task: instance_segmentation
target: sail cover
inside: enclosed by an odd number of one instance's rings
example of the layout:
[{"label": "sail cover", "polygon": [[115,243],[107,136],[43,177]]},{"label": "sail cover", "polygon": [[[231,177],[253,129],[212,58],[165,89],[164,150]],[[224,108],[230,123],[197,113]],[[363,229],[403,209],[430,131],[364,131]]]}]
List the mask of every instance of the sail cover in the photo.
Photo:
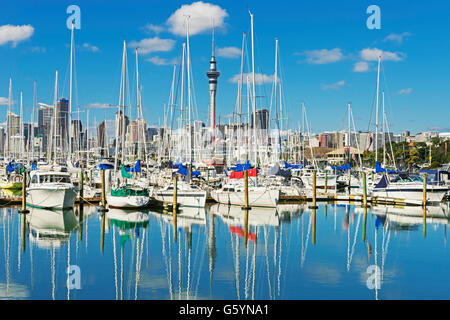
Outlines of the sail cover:
[{"label": "sail cover", "polygon": [[351,165],[352,164],[348,163],[344,166],[332,166],[332,169],[335,170],[349,170],[351,169]]},{"label": "sail cover", "polygon": [[375,170],[376,168],[376,173],[386,172],[389,173],[399,173],[399,171],[395,170],[382,168],[378,161],[376,161]]}]

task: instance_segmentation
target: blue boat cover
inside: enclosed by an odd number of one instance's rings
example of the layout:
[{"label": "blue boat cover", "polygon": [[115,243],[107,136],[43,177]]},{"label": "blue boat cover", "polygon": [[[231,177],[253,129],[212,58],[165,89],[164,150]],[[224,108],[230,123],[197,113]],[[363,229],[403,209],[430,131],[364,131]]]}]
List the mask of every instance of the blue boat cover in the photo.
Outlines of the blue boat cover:
[{"label": "blue boat cover", "polygon": [[285,161],[285,169],[291,168],[296,169],[301,169],[304,167],[301,165],[292,165]]},{"label": "blue boat cover", "polygon": [[107,170],[114,169],[114,166],[110,164],[100,164],[99,166],[100,170]]},{"label": "blue boat cover", "polygon": [[251,169],[250,163],[249,159],[244,165],[241,165],[240,161],[237,162],[237,166],[235,167],[231,167],[230,169],[236,172],[240,172],[245,171]]},{"label": "blue boat cover", "polygon": [[351,169],[351,165],[352,164],[348,163],[344,166],[332,166],[332,169],[335,170],[349,170]]},{"label": "blue boat cover", "polygon": [[376,169],[376,173],[384,172],[391,173],[399,173],[399,171],[395,170],[382,168],[380,164],[379,164],[377,160],[376,162],[376,166],[375,164]]},{"label": "blue boat cover", "polygon": [[132,172],[139,173],[141,172],[141,160],[138,159],[134,167],[135,168],[126,168],[127,173],[128,172]]}]

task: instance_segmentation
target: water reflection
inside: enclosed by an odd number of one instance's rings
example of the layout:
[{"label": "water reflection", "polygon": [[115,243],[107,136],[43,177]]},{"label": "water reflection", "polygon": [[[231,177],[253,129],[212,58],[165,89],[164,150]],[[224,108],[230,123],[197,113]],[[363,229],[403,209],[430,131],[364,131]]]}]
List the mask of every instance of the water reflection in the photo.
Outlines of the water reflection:
[{"label": "water reflection", "polygon": [[[421,207],[376,206],[369,209],[343,203],[331,203],[310,210],[307,205],[283,205],[271,209],[253,208],[247,212],[239,207],[216,205],[205,208],[184,208],[177,213],[175,221],[172,212],[145,212],[111,209],[105,214],[97,213],[97,208],[87,206],[73,210],[55,211],[30,208],[30,212],[26,217],[19,215],[16,208],[0,208],[0,298],[13,299],[267,299],[392,299],[449,298],[448,286],[441,280],[450,264],[449,254],[446,244],[446,229],[449,222],[449,206],[427,207],[425,212]],[[82,290],[67,290],[67,267],[78,264],[82,273]],[[370,287],[369,266],[375,266],[379,272],[380,286]]]}]

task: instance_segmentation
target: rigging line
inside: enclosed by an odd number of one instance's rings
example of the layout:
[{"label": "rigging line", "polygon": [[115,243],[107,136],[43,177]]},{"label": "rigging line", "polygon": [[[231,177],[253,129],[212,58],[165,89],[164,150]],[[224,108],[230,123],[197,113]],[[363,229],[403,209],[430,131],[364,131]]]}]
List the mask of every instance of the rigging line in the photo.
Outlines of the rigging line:
[{"label": "rigging line", "polygon": [[[389,111],[392,110],[391,92],[390,89],[388,81],[387,82],[386,72],[385,70],[383,61],[381,61],[381,65],[385,87],[385,91],[387,91],[388,100],[388,104],[390,109],[388,109]],[[394,118],[394,114],[390,112],[389,117],[390,118]]]},{"label": "rigging line", "polygon": [[350,258],[347,267],[347,271],[351,270],[350,269],[351,262],[354,254],[356,241],[358,233],[360,223],[361,215],[362,214],[358,214],[358,219],[356,228],[355,232],[354,239],[353,243]]},{"label": "rigging line", "polygon": [[[356,129],[355,123],[354,121],[353,110],[354,109],[350,108],[351,117],[353,126],[355,133],[355,139],[358,151],[361,152],[359,144],[356,133],[357,132]],[[361,156],[362,155],[358,154],[359,163],[360,167],[360,170],[362,170],[362,161]]]},{"label": "rigging line", "polygon": [[306,257],[309,241],[310,234],[311,230],[312,220],[312,214],[310,214],[308,229],[305,241],[305,249],[301,259],[301,267],[303,267]]},{"label": "rigging line", "polygon": [[267,231],[266,226],[265,224],[263,228],[264,230],[264,235],[265,243],[264,241],[265,246],[266,264],[267,276],[269,291],[269,297],[271,301],[272,299],[272,292],[270,278],[270,270],[268,258],[268,252],[267,235]]}]

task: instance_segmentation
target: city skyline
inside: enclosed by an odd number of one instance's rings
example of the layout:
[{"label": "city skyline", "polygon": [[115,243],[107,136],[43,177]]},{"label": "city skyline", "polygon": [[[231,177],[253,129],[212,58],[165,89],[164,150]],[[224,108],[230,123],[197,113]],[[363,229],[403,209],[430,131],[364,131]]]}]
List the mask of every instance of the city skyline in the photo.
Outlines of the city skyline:
[{"label": "city skyline", "polygon": [[[134,47],[140,47],[140,80],[142,85],[143,114],[149,126],[163,125],[163,104],[168,102],[173,68],[172,63],[180,60],[181,47],[184,37],[180,17],[186,10],[195,8],[203,18],[192,23],[190,44],[195,98],[199,119],[208,125],[209,111],[208,69],[211,56],[211,18],[214,16],[217,70],[222,73],[218,82],[216,122],[228,123],[228,117],[233,111],[237,93],[236,77],[240,71],[240,51],[242,32],[250,33],[249,8],[255,16],[256,61],[257,85],[257,96],[265,96],[258,103],[257,109],[269,109],[274,66],[275,38],[280,42],[281,79],[289,120],[289,129],[297,130],[300,120],[301,101],[305,102],[312,133],[346,130],[346,105],[351,100],[357,130],[375,132],[373,104],[376,81],[376,54],[383,55],[381,89],[386,91],[386,111],[391,131],[397,133],[408,130],[414,133],[429,131],[450,131],[446,120],[449,76],[446,72],[450,47],[448,41],[438,42],[428,35],[450,26],[444,17],[449,5],[442,1],[432,1],[429,8],[402,1],[391,2],[377,1],[381,11],[381,30],[369,30],[366,25],[368,1],[336,4],[330,1],[323,1],[324,6],[281,1],[275,6],[269,1],[249,2],[246,6],[224,1],[200,2],[175,1],[161,6],[162,2],[155,0],[145,4],[138,2],[119,11],[120,2],[94,2],[80,1],[76,3],[81,9],[81,29],[75,31],[74,111],[78,108],[83,112],[80,118],[84,124],[88,105],[93,123],[113,120],[119,95],[120,81],[121,46],[124,39],[128,44],[128,63],[131,104],[136,105],[133,93],[134,71]],[[34,79],[38,89],[37,101],[50,104],[53,99],[55,69],[60,70],[58,99],[69,95],[68,69],[70,41],[70,32],[66,26],[68,1],[43,1],[38,5],[19,1],[12,4],[1,4],[5,9],[0,15],[0,53],[1,63],[0,88],[1,122],[5,123],[8,93],[8,81],[12,77],[14,106],[11,111],[18,114],[18,98],[22,90],[24,97],[24,122],[30,122]],[[420,9],[422,24],[415,21]],[[408,8],[408,14],[398,9],[403,6]],[[14,26],[18,28],[5,31],[5,26]],[[121,16],[126,23],[117,23]],[[137,117],[134,109],[132,120]],[[275,13],[284,15],[283,19]]]}]

